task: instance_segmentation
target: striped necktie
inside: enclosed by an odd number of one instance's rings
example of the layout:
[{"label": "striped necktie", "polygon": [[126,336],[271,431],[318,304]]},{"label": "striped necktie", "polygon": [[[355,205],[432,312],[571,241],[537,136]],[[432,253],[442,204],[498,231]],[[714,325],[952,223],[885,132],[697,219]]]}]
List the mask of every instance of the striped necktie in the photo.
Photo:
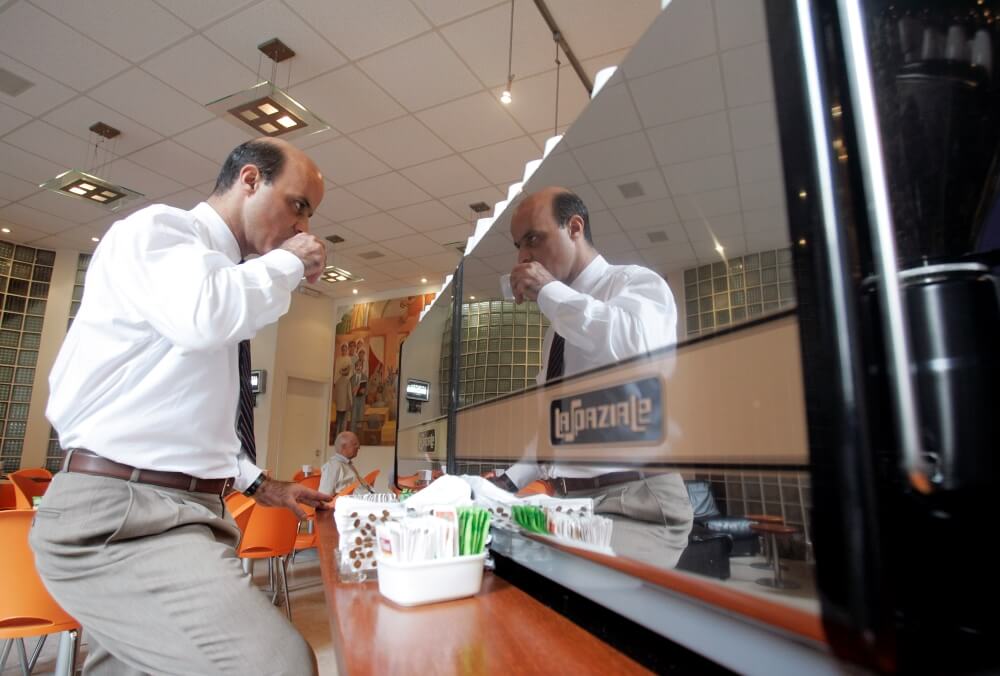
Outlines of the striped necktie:
[{"label": "striped necktie", "polygon": [[546,373],[546,382],[562,377],[564,370],[564,353],[565,341],[563,337],[557,333],[554,333],[552,342],[550,349]]},{"label": "striped necktie", "polygon": [[238,350],[240,389],[236,425],[237,435],[244,451],[251,460],[256,464],[256,453],[254,433],[254,399],[251,389],[250,371],[251,371],[250,340],[244,340],[239,343]]}]

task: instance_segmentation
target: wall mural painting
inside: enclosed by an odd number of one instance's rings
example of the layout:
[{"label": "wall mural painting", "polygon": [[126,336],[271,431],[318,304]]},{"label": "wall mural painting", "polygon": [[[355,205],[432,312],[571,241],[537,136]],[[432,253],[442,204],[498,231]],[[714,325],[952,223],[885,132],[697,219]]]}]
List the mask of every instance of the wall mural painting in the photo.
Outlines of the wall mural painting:
[{"label": "wall mural painting", "polygon": [[400,346],[416,325],[423,308],[433,300],[435,293],[356,304],[344,311],[336,328],[334,371],[332,375],[334,396],[331,407],[329,444],[333,444],[337,435],[344,430],[355,431],[363,445],[393,445],[395,440]]}]

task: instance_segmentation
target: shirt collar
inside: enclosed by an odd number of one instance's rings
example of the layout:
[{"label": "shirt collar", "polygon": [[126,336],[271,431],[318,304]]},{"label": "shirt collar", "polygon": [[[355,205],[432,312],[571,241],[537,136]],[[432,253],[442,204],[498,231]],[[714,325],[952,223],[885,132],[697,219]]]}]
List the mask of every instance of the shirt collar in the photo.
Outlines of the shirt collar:
[{"label": "shirt collar", "polygon": [[579,274],[570,286],[574,290],[580,292],[586,292],[592,289],[605,274],[609,265],[602,255],[598,254]]},{"label": "shirt collar", "polygon": [[213,207],[206,202],[201,202],[192,209],[190,213],[194,214],[197,220],[205,225],[209,230],[212,243],[217,249],[228,257],[234,264],[238,264],[242,258],[239,249],[239,245],[232,231],[223,219]]},{"label": "shirt collar", "polygon": [[345,464],[350,464],[351,462],[352,461],[339,453],[335,453],[335,454],[334,458],[339,462]]}]

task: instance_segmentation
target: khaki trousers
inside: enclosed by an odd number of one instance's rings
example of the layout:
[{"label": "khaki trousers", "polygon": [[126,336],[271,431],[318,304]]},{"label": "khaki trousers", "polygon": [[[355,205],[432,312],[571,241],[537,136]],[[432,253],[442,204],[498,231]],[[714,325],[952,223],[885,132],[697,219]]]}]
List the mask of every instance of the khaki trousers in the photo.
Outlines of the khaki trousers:
[{"label": "khaki trousers", "polygon": [[693,526],[693,509],[681,475],[674,473],[663,473],[648,478],[596,489],[569,492],[566,497],[589,497],[594,499],[594,513],[614,520],[611,547],[617,554],[663,568],[674,568],[688,543],[688,538]]},{"label": "khaki trousers", "polygon": [[40,504],[29,539],[40,575],[55,600],[81,623],[90,646],[83,673],[120,676],[135,674],[254,674],[303,676],[316,673],[315,660],[309,645],[264,594],[254,588],[234,552],[241,534],[217,495],[190,492],[77,473],[58,472]]}]

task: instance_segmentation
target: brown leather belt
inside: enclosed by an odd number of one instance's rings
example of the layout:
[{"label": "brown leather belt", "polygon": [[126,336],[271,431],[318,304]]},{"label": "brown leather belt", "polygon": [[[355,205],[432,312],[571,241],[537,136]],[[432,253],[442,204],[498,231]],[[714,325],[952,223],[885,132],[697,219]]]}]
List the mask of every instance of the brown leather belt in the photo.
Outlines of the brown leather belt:
[{"label": "brown leather belt", "polygon": [[213,479],[202,479],[183,473],[141,469],[104,458],[86,449],[78,448],[67,450],[67,460],[64,464],[64,471],[109,477],[123,480],[200,493],[222,494],[232,480],[227,478]]},{"label": "brown leather belt", "polygon": [[635,481],[645,478],[646,474],[639,471],[626,471],[605,474],[593,477],[583,478],[570,478],[558,477],[551,480],[557,493],[565,495],[570,492],[585,490],[593,490],[613,485]]}]

